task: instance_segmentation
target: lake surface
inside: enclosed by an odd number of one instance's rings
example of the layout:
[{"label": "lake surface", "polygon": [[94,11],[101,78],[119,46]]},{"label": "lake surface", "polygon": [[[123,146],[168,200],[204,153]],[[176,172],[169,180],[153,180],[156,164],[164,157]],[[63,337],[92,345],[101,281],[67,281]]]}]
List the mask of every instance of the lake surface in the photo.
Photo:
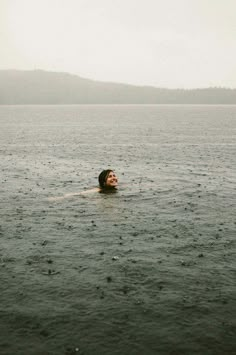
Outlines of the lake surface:
[{"label": "lake surface", "polygon": [[[4,354],[120,354],[124,355],[157,354],[232,354],[236,352],[235,330],[235,317],[231,316],[236,309],[235,296],[236,174],[236,106],[126,105],[74,105],[70,106],[0,106],[1,202],[0,212],[1,264],[0,308],[1,312],[0,329],[3,335],[0,346]],[[68,193],[75,193],[97,186],[98,173],[107,168],[113,168],[119,177],[120,187],[116,193],[107,195],[96,193],[51,201],[50,197],[60,197]]]}]

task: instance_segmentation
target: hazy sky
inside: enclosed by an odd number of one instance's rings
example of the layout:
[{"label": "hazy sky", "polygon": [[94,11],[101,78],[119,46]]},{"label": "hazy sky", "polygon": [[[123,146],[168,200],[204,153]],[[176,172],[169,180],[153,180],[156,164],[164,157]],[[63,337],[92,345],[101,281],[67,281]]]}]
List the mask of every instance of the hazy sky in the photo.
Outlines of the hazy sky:
[{"label": "hazy sky", "polygon": [[0,0],[0,69],[41,69],[53,71],[64,71],[97,80],[120,82],[142,85],[153,85],[159,87],[180,88],[204,87],[215,86],[236,87],[236,0]]}]

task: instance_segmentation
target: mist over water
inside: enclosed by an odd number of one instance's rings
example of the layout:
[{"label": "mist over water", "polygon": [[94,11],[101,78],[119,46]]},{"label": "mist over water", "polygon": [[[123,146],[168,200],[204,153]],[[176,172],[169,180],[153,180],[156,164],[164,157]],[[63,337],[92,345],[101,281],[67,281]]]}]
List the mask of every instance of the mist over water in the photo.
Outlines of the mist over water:
[{"label": "mist over water", "polygon": [[[4,342],[0,343],[9,353],[15,349],[12,344],[18,344],[18,351],[35,354],[40,349],[45,352],[41,339],[46,339],[48,353],[53,354],[62,349],[62,354],[75,353],[76,347],[84,354],[167,354],[174,352],[184,354],[233,354],[236,345],[234,337],[235,327],[232,312],[235,308],[235,277],[236,183],[236,106],[76,105],[72,106],[0,106],[1,202],[1,246],[2,276],[5,283],[1,283],[0,295]],[[48,198],[86,190],[96,186],[99,172],[107,168],[114,169],[119,179],[120,186],[116,194],[107,195],[96,193],[49,202]],[[24,329],[22,336],[17,329]]]}]

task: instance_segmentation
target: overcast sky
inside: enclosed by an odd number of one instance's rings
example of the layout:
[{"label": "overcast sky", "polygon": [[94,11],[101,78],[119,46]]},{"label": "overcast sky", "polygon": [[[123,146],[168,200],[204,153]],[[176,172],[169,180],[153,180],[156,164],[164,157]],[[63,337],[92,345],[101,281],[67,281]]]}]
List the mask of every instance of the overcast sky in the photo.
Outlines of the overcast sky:
[{"label": "overcast sky", "polygon": [[119,82],[141,85],[151,85],[159,87],[179,88],[207,87],[211,86],[236,87],[236,0],[0,0],[0,69],[38,69],[67,72],[96,80]]}]

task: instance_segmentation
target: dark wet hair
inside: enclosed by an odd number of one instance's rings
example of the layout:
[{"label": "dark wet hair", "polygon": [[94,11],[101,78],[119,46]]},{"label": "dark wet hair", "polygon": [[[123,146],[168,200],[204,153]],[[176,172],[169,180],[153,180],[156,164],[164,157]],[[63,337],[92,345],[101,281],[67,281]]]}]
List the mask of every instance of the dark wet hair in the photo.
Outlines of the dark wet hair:
[{"label": "dark wet hair", "polygon": [[105,170],[103,170],[100,174],[98,178],[99,184],[101,188],[105,188],[106,181],[110,172],[113,172],[113,170],[109,169]]}]

